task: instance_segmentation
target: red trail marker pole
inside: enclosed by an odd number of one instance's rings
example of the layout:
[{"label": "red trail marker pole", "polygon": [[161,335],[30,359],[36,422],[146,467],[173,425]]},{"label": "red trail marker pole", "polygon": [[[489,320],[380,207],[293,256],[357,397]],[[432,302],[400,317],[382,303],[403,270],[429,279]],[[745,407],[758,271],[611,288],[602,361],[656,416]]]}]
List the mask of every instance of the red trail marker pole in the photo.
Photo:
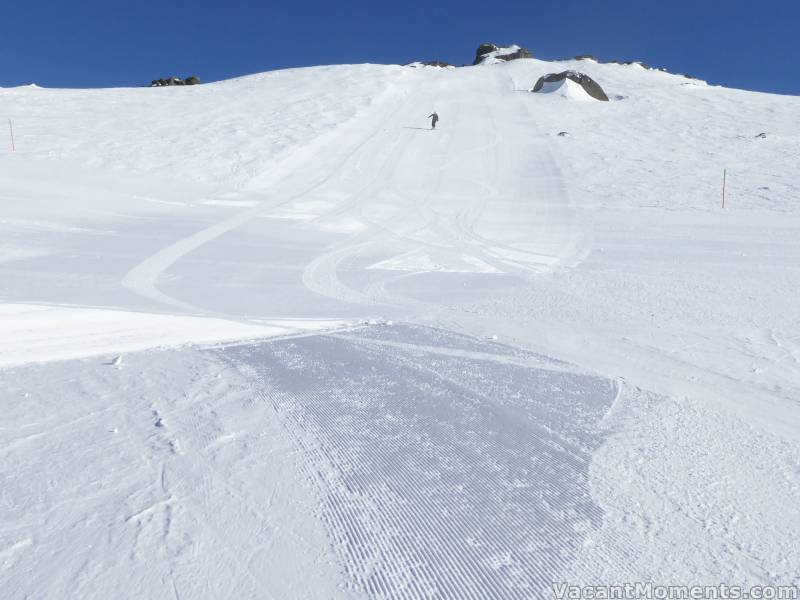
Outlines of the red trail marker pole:
[{"label": "red trail marker pole", "polygon": [[723,171],[723,175],[722,196],[722,207],[724,210],[725,206],[725,202],[726,182],[726,169],[724,169]]},{"label": "red trail marker pole", "polygon": [[15,151],[15,147],[13,130],[13,126],[11,120],[9,119],[8,121],[9,125],[11,144],[11,149],[13,153]]}]

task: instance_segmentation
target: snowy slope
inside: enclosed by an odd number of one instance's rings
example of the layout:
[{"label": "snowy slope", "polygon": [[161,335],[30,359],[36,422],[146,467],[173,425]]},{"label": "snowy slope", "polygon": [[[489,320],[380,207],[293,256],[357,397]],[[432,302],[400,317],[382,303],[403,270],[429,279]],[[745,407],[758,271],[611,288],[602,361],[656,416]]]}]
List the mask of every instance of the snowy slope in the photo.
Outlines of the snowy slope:
[{"label": "snowy slope", "polygon": [[[800,487],[800,304],[800,177],[797,169],[800,99],[721,88],[635,65],[525,60],[455,69],[362,65],[288,70],[189,88],[91,90],[0,89],[0,116],[13,119],[17,150],[0,152],[0,375],[2,476],[7,483],[0,500],[0,583],[16,597],[218,597],[523,598],[548,596],[553,581],[764,584],[797,582]],[[586,102],[568,89],[541,95],[527,92],[544,73],[581,70],[601,84],[611,102]],[[719,208],[723,169],[727,169],[727,208]],[[433,132],[424,118],[436,109],[442,120]]]}]

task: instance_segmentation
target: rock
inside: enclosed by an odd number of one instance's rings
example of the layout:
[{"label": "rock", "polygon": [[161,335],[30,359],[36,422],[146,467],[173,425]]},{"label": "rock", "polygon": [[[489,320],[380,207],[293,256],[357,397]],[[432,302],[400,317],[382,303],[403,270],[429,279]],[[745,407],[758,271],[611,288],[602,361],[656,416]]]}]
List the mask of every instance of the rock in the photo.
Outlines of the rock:
[{"label": "rock", "polygon": [[557,134],[560,137],[564,137],[569,135],[568,132],[564,131],[562,131]]},{"label": "rock", "polygon": [[430,60],[428,61],[416,61],[405,65],[406,67],[419,68],[427,67],[440,68],[453,69],[457,67],[449,63],[443,61],[435,60]]},{"label": "rock", "polygon": [[174,76],[167,78],[162,78],[152,81],[150,85],[152,87],[173,86],[194,85],[202,83],[199,78],[195,76],[191,76],[184,80],[176,76]]},{"label": "rock", "polygon": [[580,85],[588,95],[597,100],[604,101],[609,101],[608,97],[599,84],[598,84],[587,75],[574,71],[564,71],[560,73],[551,73],[540,77],[531,91],[536,92],[541,91],[546,83],[556,83],[568,79]]},{"label": "rock", "polygon": [[627,66],[634,66],[632,65],[638,66],[644,69],[651,69],[652,67],[646,63],[642,61],[611,61],[612,63]]},{"label": "rock", "polygon": [[520,59],[528,59],[533,58],[532,54],[529,50],[520,47],[514,52],[509,54],[501,55],[499,58],[506,61]]},{"label": "rock", "polygon": [[423,61],[422,64],[426,66],[440,67],[443,68],[453,67],[454,66],[444,61],[432,60],[430,61]]},{"label": "rock", "polygon": [[765,139],[766,139],[767,135],[765,132],[762,132],[755,136],[756,138]]},{"label": "rock", "polygon": [[484,56],[499,49],[495,44],[489,43],[484,43],[479,46],[476,51],[476,56],[473,64],[477,64],[481,61]]},{"label": "rock", "polygon": [[490,43],[485,43],[480,45],[476,51],[476,56],[473,65],[485,63],[494,63],[533,57],[532,53],[528,50],[517,45],[504,46],[500,46]]}]

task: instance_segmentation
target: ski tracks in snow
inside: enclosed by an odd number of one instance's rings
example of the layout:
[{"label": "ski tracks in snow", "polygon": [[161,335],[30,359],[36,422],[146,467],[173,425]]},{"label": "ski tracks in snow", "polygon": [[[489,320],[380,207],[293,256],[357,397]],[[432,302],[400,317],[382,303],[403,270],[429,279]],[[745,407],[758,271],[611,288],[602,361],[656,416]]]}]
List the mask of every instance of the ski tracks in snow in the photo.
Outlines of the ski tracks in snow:
[{"label": "ski tracks in snow", "polygon": [[[360,158],[345,165],[370,178],[370,182],[330,213],[319,215],[318,222],[344,213],[365,224],[366,229],[347,238],[312,261],[303,272],[303,284],[318,293],[348,302],[402,306],[423,305],[415,299],[389,291],[389,283],[427,271],[511,274],[527,278],[549,270],[577,264],[586,255],[588,238],[579,212],[570,206],[562,176],[541,135],[538,125],[502,76],[473,85],[468,77],[457,85],[448,80],[433,81],[411,97],[400,114],[409,123],[429,105],[445,105],[448,121],[434,133],[409,130],[376,136],[359,151]],[[371,269],[371,276],[367,284],[348,283],[342,272]]]},{"label": "ski tracks in snow", "polygon": [[[268,172],[257,177],[242,191],[259,198],[256,205],[204,228],[189,236],[178,240],[145,259],[135,266],[123,277],[122,285],[142,297],[185,311],[196,313],[209,312],[196,304],[176,299],[158,289],[157,284],[158,278],[181,259],[193,251],[236,229],[258,217],[305,196],[323,186],[373,137],[380,133],[380,129],[374,130],[356,125],[356,133],[329,132],[321,135],[308,146],[299,149],[276,165]],[[379,100],[367,114],[358,116],[357,122],[374,119],[382,123],[388,114],[392,114],[403,97],[387,94],[389,98]],[[341,143],[349,134],[350,144],[343,147]],[[323,164],[315,173],[309,166]],[[324,156],[328,156],[329,160],[319,160]],[[346,126],[344,132],[351,132]]]},{"label": "ski tracks in snow", "polygon": [[[158,277],[190,253],[259,218],[279,218],[294,208],[307,215],[306,228],[334,232],[342,221],[356,225],[354,231],[339,234],[339,241],[328,245],[317,243],[300,277],[305,288],[326,297],[357,305],[388,305],[423,308],[424,303],[391,290],[392,281],[432,271],[489,274],[504,273],[528,278],[559,267],[577,264],[586,252],[586,236],[579,213],[570,206],[561,176],[534,118],[500,73],[490,79],[468,70],[458,74],[413,72],[403,79],[403,87],[390,92],[353,123],[327,134],[256,179],[242,191],[257,199],[258,204],[213,224],[160,250],[128,271],[122,284],[143,297],[192,313],[206,313],[201,300],[177,300],[157,288]],[[438,131],[422,131],[401,125],[414,123],[434,104],[447,117]]]}]

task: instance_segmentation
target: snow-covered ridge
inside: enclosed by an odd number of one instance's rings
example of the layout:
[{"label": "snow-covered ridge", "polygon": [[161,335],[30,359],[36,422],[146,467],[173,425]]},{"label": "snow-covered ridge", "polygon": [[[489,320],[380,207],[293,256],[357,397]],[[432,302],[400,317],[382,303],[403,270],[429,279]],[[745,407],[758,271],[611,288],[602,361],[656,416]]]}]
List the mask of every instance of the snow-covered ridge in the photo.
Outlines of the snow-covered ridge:
[{"label": "snow-covered ridge", "polygon": [[604,60],[588,54],[576,56],[572,58],[560,59],[559,62],[574,61],[590,62],[598,64],[613,64],[625,66],[632,68],[653,71],[657,71],[674,74],[700,83],[706,83],[706,82],[693,76],[681,73],[675,73],[664,67],[655,67],[650,65],[643,61],[637,60]]}]

